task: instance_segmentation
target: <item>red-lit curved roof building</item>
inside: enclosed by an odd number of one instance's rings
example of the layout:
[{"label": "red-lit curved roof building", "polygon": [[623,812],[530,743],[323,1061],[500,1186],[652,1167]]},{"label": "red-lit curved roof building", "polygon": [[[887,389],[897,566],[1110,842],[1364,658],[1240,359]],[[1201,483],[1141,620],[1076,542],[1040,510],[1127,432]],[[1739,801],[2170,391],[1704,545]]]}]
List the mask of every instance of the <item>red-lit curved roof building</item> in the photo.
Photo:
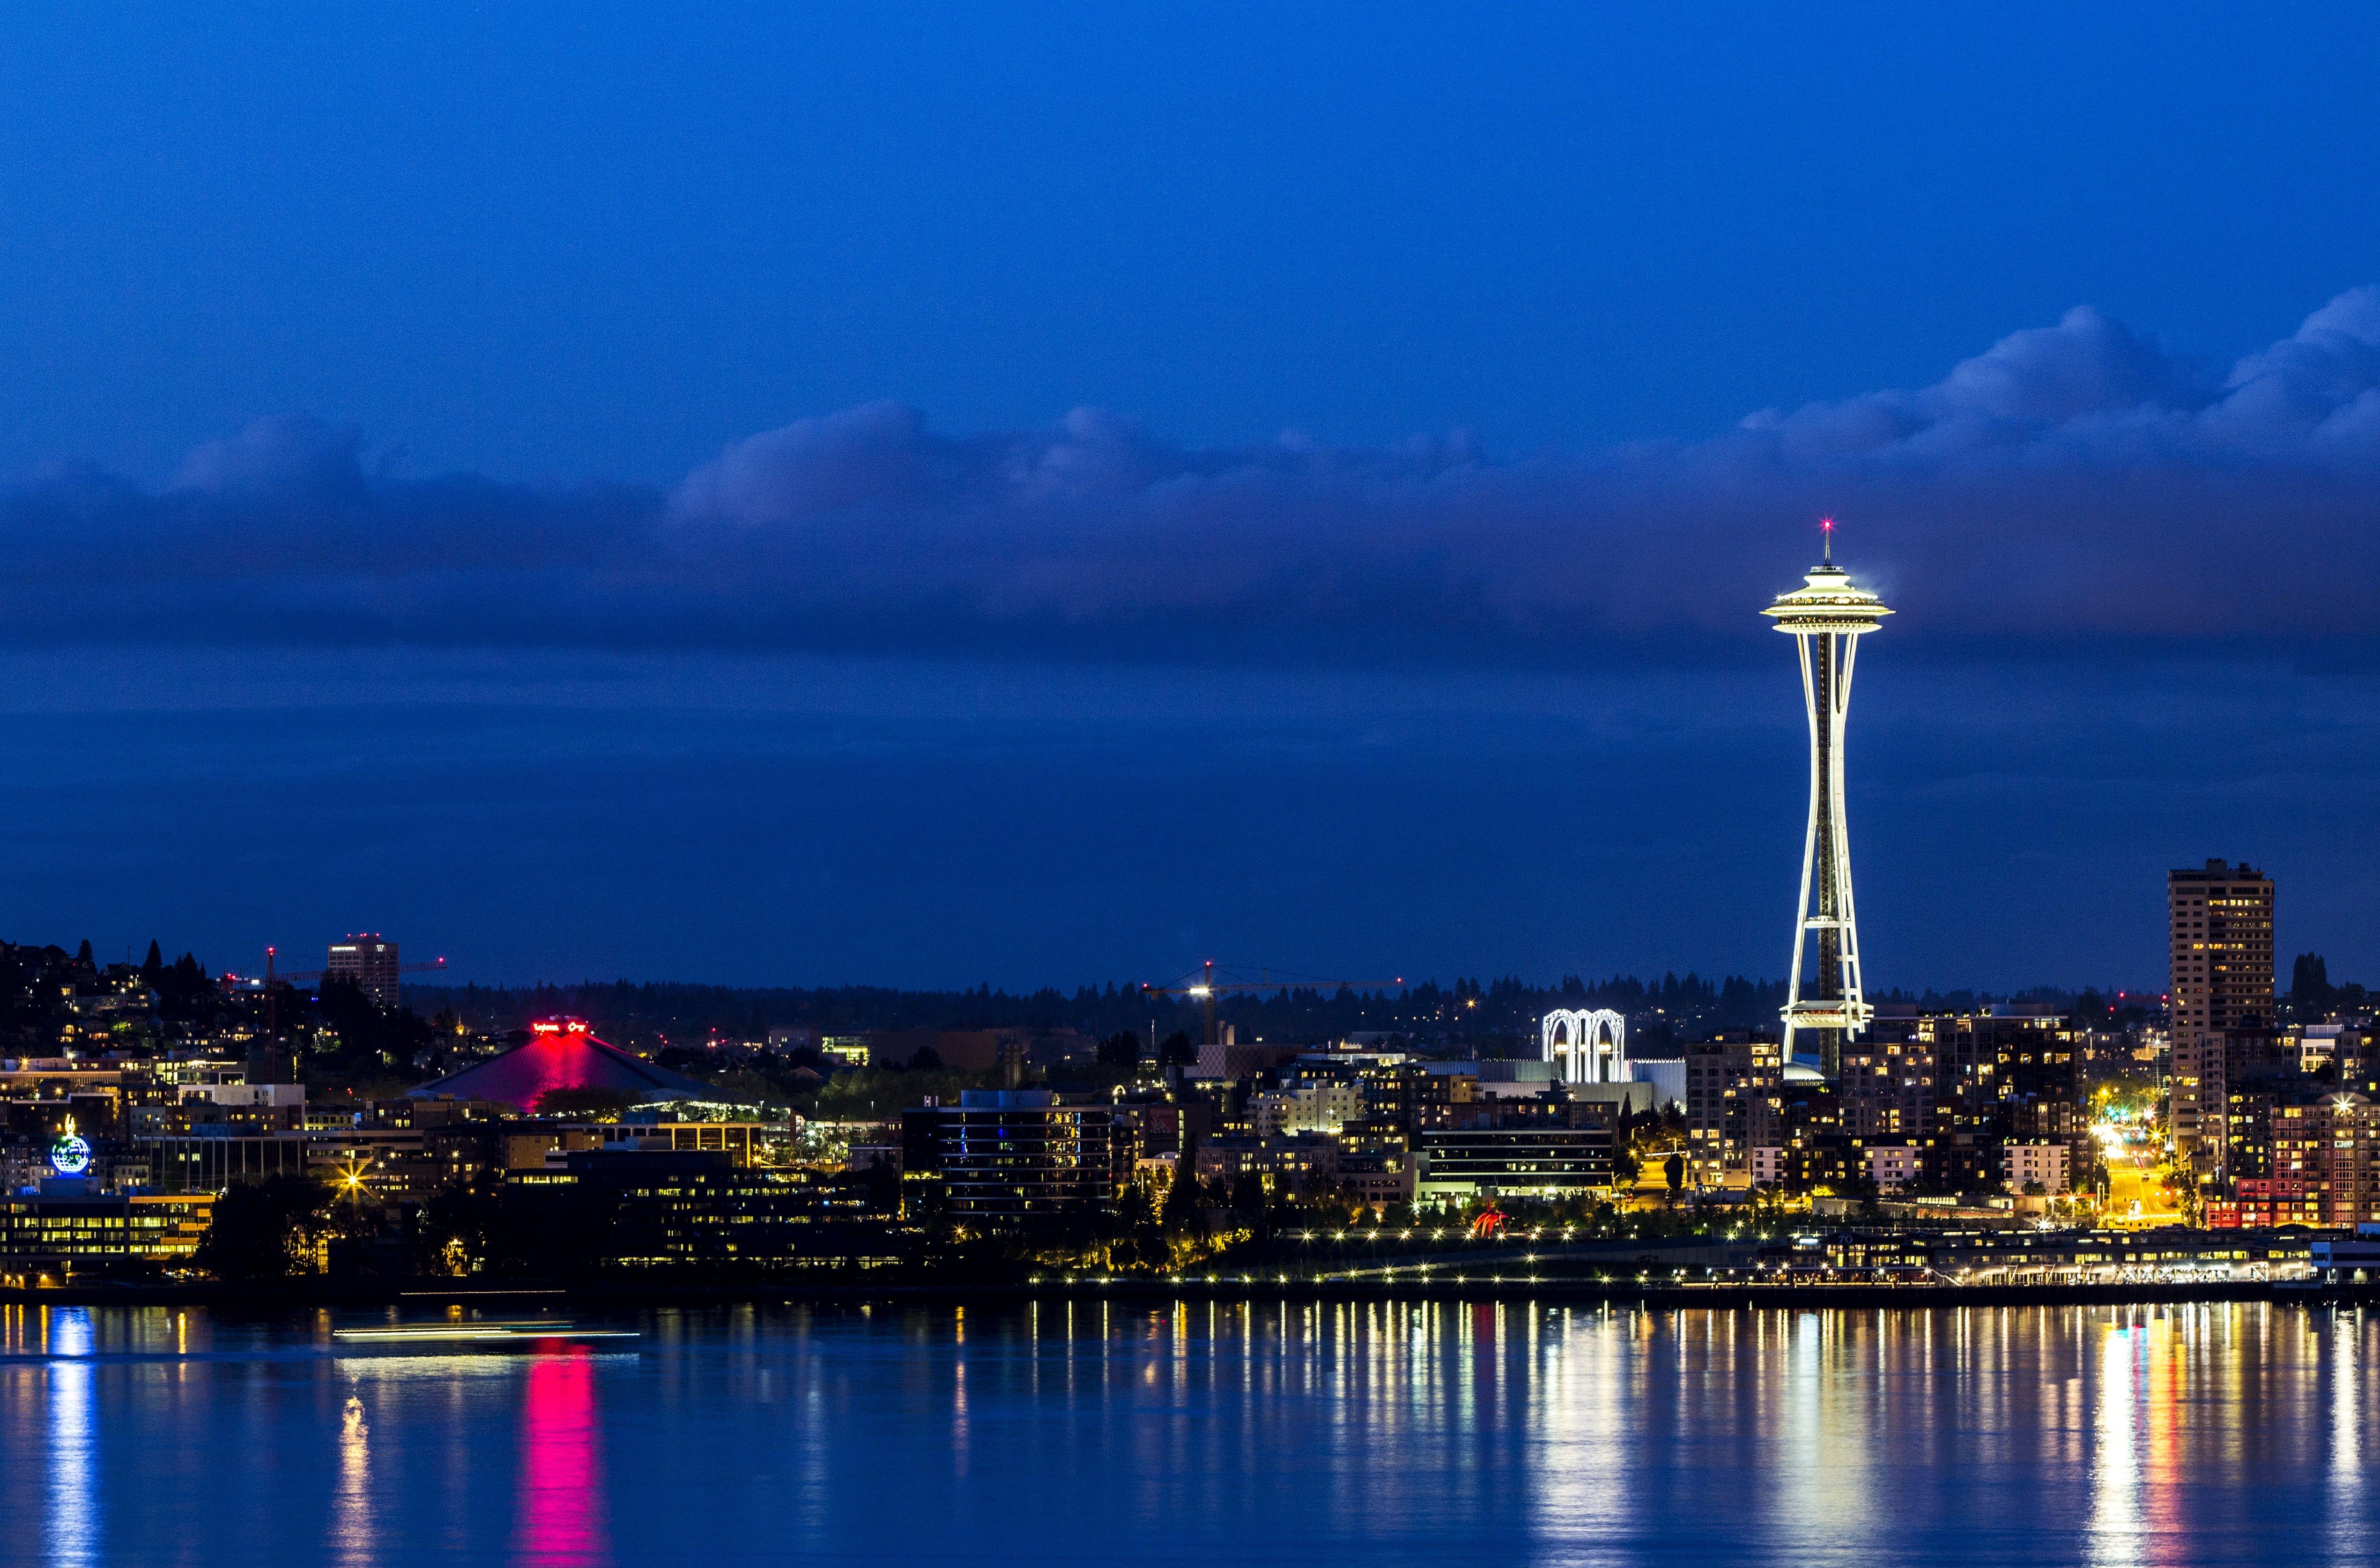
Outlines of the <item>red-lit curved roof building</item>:
[{"label": "red-lit curved roof building", "polygon": [[530,1111],[541,1095],[551,1089],[583,1088],[616,1091],[638,1100],[711,1099],[719,1092],[712,1087],[626,1052],[593,1037],[584,1020],[569,1019],[533,1023],[528,1040],[497,1056],[408,1091],[410,1098],[493,1100]]}]

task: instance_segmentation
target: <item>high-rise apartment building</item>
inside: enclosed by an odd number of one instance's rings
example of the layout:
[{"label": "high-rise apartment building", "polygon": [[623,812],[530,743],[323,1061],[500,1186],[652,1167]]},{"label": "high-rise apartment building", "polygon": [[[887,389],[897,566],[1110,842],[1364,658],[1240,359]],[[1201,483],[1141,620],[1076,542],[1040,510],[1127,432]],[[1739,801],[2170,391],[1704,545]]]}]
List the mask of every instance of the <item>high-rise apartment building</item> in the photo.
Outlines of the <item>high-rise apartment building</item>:
[{"label": "high-rise apartment building", "polygon": [[2275,1025],[2274,891],[2272,881],[2247,865],[2210,858],[2202,869],[2175,869],[2168,875],[2171,942],[2169,1120],[2178,1166],[2191,1171],[2202,1184],[2220,1183],[2224,1175],[2226,1115],[2228,1098],[2225,1054],[2227,1031],[2266,1029]]},{"label": "high-rise apartment building", "polygon": [[2334,1094],[2309,1104],[2276,1107],[2269,1112],[2272,1180],[2299,1196],[2303,1214],[2320,1213],[2318,1223],[2342,1227],[2380,1222],[2380,1109],[2357,1093]]},{"label": "high-rise apartment building", "polygon": [[1742,1188],[1751,1184],[1751,1149],[1782,1144],[1777,1126],[1777,1104],[1785,1079],[1780,1042],[1740,1031],[1727,1031],[1712,1040],[1685,1048],[1684,1067],[1689,1180],[1698,1188]]},{"label": "high-rise apartment building", "polygon": [[384,1006],[395,1007],[399,1000],[399,970],[398,943],[382,939],[381,933],[352,933],[343,942],[330,944],[324,974],[326,978],[343,978],[354,980],[365,996]]},{"label": "high-rise apartment building", "polygon": [[1840,1053],[1844,1130],[1863,1142],[1897,1143],[1920,1139],[1932,1130],[1937,1089],[1935,1046],[1930,1031],[1921,1031],[1915,1019],[1898,1018],[1881,1021],[1870,1036],[1847,1038]]}]

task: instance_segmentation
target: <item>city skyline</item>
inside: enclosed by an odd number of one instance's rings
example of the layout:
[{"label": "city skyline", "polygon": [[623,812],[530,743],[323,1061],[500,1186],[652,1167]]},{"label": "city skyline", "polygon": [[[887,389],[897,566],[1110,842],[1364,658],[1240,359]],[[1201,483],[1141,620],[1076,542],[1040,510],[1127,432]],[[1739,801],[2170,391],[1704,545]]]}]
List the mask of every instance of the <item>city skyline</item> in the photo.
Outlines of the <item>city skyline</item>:
[{"label": "city skyline", "polygon": [[2362,1562],[2380,1518],[2380,13],[2367,6],[1589,6],[917,5],[332,8],[0,9],[0,1419],[25,1435],[0,1473],[0,1542],[43,1563],[651,1565],[767,1561],[1425,1563]]}]

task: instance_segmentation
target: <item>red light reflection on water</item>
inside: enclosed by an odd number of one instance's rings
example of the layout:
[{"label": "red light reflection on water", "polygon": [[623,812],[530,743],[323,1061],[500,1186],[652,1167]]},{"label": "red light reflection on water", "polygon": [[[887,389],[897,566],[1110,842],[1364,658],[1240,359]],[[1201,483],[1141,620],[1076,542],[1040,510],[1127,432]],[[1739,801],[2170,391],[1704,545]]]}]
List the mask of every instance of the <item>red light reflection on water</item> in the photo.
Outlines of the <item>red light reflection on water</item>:
[{"label": "red light reflection on water", "polygon": [[537,1357],[528,1373],[522,1406],[520,1470],[516,1499],[514,1562],[523,1568],[592,1568],[611,1562],[601,1486],[601,1453],[591,1365],[583,1348]]}]

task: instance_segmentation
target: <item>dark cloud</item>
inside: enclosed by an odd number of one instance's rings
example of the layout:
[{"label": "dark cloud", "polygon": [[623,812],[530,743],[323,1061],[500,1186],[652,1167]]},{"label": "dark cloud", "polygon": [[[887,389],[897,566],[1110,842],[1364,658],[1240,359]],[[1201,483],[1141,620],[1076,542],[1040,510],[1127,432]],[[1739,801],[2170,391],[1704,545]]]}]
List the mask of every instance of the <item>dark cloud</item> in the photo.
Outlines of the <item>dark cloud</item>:
[{"label": "dark cloud", "polygon": [[1793,578],[1820,511],[1844,518],[1845,554],[1905,611],[1894,629],[1915,638],[2366,639],[2380,487],[2380,289],[2346,293],[2226,375],[2204,372],[2092,309],[2008,337],[1929,386],[1755,415],[1715,439],[1493,462],[1463,439],[1348,450],[1290,436],[1246,448],[1184,449],[1116,415],[1080,409],[1048,430],[965,437],[938,434],[915,409],[876,403],[743,439],[665,493],[625,485],[544,490],[458,474],[422,480],[370,471],[360,435],[305,419],[271,419],[192,452],[172,485],[150,491],[100,472],[56,470],[0,496],[0,537],[14,567],[0,596],[0,626],[25,642],[375,643],[1002,651],[1094,658],[1575,661],[1621,645],[1685,652],[1755,636],[1752,610]]}]

